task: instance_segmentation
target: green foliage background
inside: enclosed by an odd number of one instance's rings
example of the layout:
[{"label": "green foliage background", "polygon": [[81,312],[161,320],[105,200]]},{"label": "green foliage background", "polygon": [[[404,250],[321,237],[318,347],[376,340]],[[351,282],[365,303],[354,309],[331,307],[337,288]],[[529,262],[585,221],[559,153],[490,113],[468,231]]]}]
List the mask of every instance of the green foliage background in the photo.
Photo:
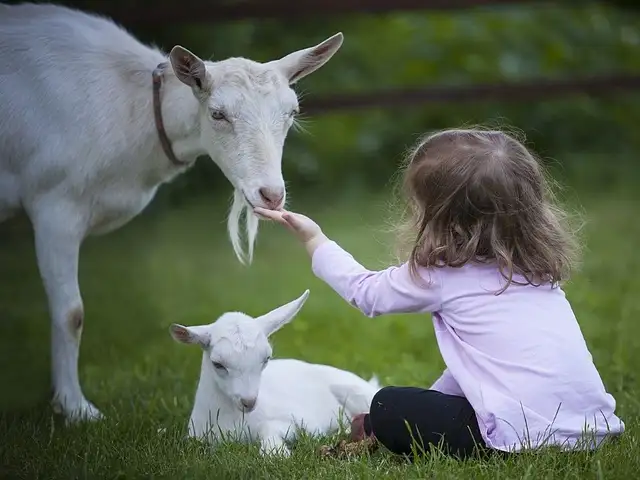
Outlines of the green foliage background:
[{"label": "green foliage background", "polygon": [[[270,20],[180,26],[135,31],[138,35],[167,49],[179,42],[205,58],[218,59],[240,55],[263,62],[316,43],[340,30],[346,35],[343,47],[325,67],[300,82],[296,89],[303,96],[435,85],[447,85],[604,75],[616,72],[640,73],[640,16],[638,8],[624,8],[603,2],[565,2],[566,7],[532,2],[510,6],[443,12],[422,12],[324,17],[285,22]],[[304,120],[304,132],[292,132],[287,142],[283,163],[287,182],[298,187],[378,187],[388,182],[407,147],[428,130],[478,123],[512,127],[525,133],[532,146],[545,158],[549,158],[566,170],[580,169],[580,152],[600,153],[604,162],[613,151],[617,154],[638,150],[637,126],[640,122],[640,94],[614,92],[600,99],[583,94],[520,102],[487,101],[427,104],[387,109],[367,109],[308,116]],[[172,201],[226,184],[215,165],[205,161],[164,190]]]}]

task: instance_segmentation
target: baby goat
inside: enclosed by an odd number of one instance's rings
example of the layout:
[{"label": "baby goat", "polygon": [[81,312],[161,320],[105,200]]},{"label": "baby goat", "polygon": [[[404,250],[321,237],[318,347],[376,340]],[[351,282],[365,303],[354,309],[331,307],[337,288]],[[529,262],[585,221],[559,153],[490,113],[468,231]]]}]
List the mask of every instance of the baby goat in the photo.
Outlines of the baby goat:
[{"label": "baby goat", "polygon": [[228,436],[241,441],[259,440],[262,454],[280,453],[287,456],[290,452],[285,442],[295,439],[296,430],[301,429],[312,435],[332,433],[337,430],[343,409],[349,418],[368,411],[373,397],[380,387],[375,377],[368,382],[353,373],[328,366],[291,359],[271,360],[272,351],[268,337],[293,319],[308,298],[308,289],[299,298],[257,318],[238,312],[226,312],[213,324],[187,327],[176,324],[171,325],[171,335],[177,342],[199,345],[203,350],[201,372],[189,425],[189,436],[216,443]]}]

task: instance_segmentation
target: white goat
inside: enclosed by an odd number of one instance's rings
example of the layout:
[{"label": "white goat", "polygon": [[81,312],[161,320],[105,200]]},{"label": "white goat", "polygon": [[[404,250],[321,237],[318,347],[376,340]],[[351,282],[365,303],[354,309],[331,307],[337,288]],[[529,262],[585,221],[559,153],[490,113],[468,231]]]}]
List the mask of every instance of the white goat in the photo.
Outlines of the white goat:
[{"label": "white goat", "polygon": [[340,417],[345,412],[349,419],[358,414],[368,412],[374,395],[381,388],[374,376],[369,382],[352,373],[329,366],[309,363],[292,359],[270,360],[272,352],[268,337],[293,319],[309,296],[308,290],[297,299],[257,318],[238,312],[226,312],[213,324],[187,327],[176,324],[171,325],[171,335],[177,342],[199,345],[203,350],[200,376],[189,424],[189,435],[215,444],[226,438],[243,441],[260,440],[262,454],[281,453],[287,455],[289,451],[285,442],[294,439],[299,428],[313,435],[331,433],[339,427]]},{"label": "white goat", "polygon": [[259,63],[243,58],[231,58],[216,62],[204,61],[184,48],[176,45],[169,54],[142,44],[111,20],[60,6],[27,4],[12,6],[0,4],[0,222],[23,208],[33,225],[38,266],[48,299],[52,328],[52,371],[55,408],[71,420],[102,417],[97,408],[85,399],[78,380],[78,355],[84,315],[78,276],[79,248],[86,236],[109,232],[121,226],[140,213],[153,198],[159,186],[191,167],[199,155],[210,155],[235,189],[234,203],[229,216],[228,229],[237,257],[244,262],[239,239],[238,223],[243,209],[247,208],[248,259],[250,263],[259,220],[248,212],[250,205],[276,209],[285,204],[285,187],[281,171],[281,156],[285,138],[298,111],[298,100],[290,85],[324,65],[343,44],[340,32],[314,47],[299,50],[274,61]]}]

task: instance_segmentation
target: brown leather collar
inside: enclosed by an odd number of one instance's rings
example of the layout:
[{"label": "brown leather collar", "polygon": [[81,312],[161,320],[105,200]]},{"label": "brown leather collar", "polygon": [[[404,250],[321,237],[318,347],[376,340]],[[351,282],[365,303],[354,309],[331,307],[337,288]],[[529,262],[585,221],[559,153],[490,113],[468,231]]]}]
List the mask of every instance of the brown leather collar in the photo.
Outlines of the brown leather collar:
[{"label": "brown leather collar", "polygon": [[163,74],[168,63],[162,63],[157,66],[152,75],[153,81],[153,103],[155,123],[156,127],[162,147],[166,155],[174,165],[182,167],[188,165],[188,162],[181,161],[176,156],[172,148],[171,143],[166,133],[164,126],[161,109],[160,96],[160,89],[162,84]]}]

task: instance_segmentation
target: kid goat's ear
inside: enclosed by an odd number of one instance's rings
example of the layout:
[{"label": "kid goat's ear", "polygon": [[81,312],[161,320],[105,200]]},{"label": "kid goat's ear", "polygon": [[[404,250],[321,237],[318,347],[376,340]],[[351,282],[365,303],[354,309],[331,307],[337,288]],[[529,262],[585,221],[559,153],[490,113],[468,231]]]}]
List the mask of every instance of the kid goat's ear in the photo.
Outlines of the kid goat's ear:
[{"label": "kid goat's ear", "polygon": [[269,65],[281,71],[288,80],[292,84],[323,66],[336,53],[343,43],[343,34],[339,32],[315,46],[299,50],[291,53],[279,59],[268,62]]},{"label": "kid goat's ear", "polygon": [[169,55],[170,62],[176,76],[180,81],[194,89],[194,91],[199,93],[209,89],[209,80],[204,62],[197,56],[182,46],[176,45],[172,49]]},{"label": "kid goat's ear", "polygon": [[295,300],[273,310],[268,313],[256,318],[256,319],[261,325],[261,327],[266,335],[269,336],[286,324],[290,322],[300,310],[309,296],[309,290],[307,289],[300,297]]},{"label": "kid goat's ear", "polygon": [[170,333],[174,340],[180,343],[187,344],[196,344],[206,349],[210,343],[210,336],[206,329],[206,327],[202,326],[187,327],[179,324],[172,324],[170,328]]}]

